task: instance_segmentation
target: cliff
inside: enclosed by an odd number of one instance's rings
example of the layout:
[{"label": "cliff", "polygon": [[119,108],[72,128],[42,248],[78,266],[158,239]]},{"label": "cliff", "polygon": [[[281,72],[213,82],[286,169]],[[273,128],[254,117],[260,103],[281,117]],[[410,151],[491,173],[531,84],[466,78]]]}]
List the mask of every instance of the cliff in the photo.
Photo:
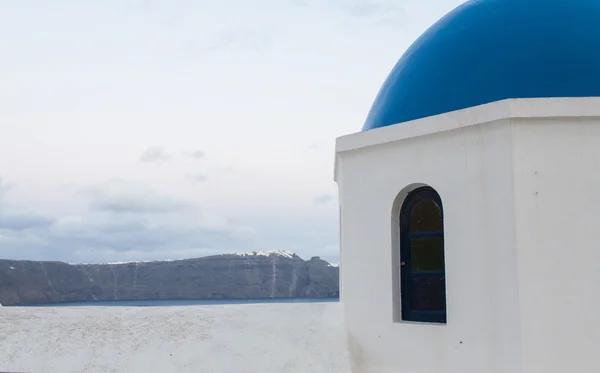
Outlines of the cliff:
[{"label": "cliff", "polygon": [[109,264],[69,264],[62,262],[7,260],[0,259],[0,304],[11,305],[102,300],[133,300],[239,298],[334,297],[339,295],[338,268],[316,257],[306,261],[291,252],[279,251],[221,255],[182,260]]}]

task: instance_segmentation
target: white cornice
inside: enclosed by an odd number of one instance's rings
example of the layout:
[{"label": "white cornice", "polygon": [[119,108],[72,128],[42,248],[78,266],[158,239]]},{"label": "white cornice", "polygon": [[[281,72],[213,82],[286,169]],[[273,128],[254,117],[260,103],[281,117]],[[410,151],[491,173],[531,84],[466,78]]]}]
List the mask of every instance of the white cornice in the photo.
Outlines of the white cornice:
[{"label": "white cornice", "polygon": [[388,143],[421,136],[457,129],[474,125],[479,125],[509,118],[550,118],[571,117],[575,118],[594,117],[600,117],[600,97],[586,97],[584,98],[547,98],[509,99],[429,117],[339,137],[336,141],[336,153],[354,150],[366,147]]}]

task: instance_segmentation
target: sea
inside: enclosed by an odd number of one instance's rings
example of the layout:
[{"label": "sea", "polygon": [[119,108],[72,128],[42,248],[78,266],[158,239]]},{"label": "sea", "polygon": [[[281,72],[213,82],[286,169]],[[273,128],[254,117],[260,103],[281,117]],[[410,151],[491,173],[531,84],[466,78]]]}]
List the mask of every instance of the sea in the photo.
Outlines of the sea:
[{"label": "sea", "polygon": [[295,303],[324,303],[339,302],[339,298],[267,298],[263,299],[210,299],[188,300],[124,300],[102,301],[78,302],[51,303],[45,304],[20,305],[23,307],[63,307],[108,306],[143,307],[187,306],[206,305],[241,304]]}]

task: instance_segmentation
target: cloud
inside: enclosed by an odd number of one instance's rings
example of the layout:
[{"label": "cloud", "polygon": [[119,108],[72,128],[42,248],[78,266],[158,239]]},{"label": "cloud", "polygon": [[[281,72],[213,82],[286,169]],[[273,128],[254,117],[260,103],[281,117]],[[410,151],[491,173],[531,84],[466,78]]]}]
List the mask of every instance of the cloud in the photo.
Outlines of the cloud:
[{"label": "cloud", "polygon": [[7,182],[0,176],[0,197],[4,195],[11,189],[13,185]]},{"label": "cloud", "polygon": [[313,144],[308,147],[311,150],[316,150],[320,149],[320,146],[315,144]]},{"label": "cloud", "polygon": [[279,210],[260,209],[236,210],[225,216],[219,208],[209,211],[188,201],[181,201],[192,208],[170,213],[143,212],[134,214],[92,209],[88,209],[48,218],[53,224],[31,224],[26,230],[0,229],[0,257],[14,259],[45,260],[58,260],[73,263],[87,263],[188,258],[259,249],[287,249],[297,252],[304,260],[316,255],[331,262],[339,261],[339,233],[337,215],[298,214],[283,208]]},{"label": "cloud", "polygon": [[135,0],[137,1],[133,1],[129,2],[128,7],[129,11],[132,13],[144,12],[150,10],[155,5],[156,1],[152,0]]},{"label": "cloud", "polygon": [[91,210],[118,213],[131,213],[135,214],[144,213],[173,213],[195,208],[194,204],[189,202],[180,201],[166,195],[160,195],[145,187],[138,185],[118,180],[114,180],[94,186],[82,189],[81,194],[89,199],[89,206]]},{"label": "cloud", "polygon": [[179,13],[179,14],[172,15],[165,18],[162,23],[163,26],[168,29],[172,29],[177,27],[184,23],[185,19],[185,15],[183,13]]},{"label": "cloud", "polygon": [[206,155],[204,151],[200,150],[197,150],[193,151],[186,151],[182,154],[186,157],[194,159],[201,159],[205,157]]},{"label": "cloud", "polygon": [[399,6],[397,1],[393,0],[336,0],[333,2],[343,9],[347,10],[350,15],[361,18],[379,16],[379,15],[406,14],[403,8]]},{"label": "cloud", "polygon": [[146,150],[140,157],[139,161],[143,163],[150,163],[165,162],[170,160],[171,156],[165,152],[165,150],[161,147],[151,147]]},{"label": "cloud", "polygon": [[305,7],[309,6],[309,3],[305,0],[290,0],[290,4],[293,6],[301,7]]},{"label": "cloud", "polygon": [[14,215],[12,214],[8,215],[0,215],[0,230],[21,231],[29,229],[44,228],[52,226],[56,221],[56,219],[47,217],[41,215],[33,214],[18,214]]},{"label": "cloud", "polygon": [[219,167],[218,166],[217,171],[224,173],[234,173],[238,171],[232,166],[226,166],[224,167]]},{"label": "cloud", "polygon": [[206,175],[200,174],[189,174],[185,176],[188,181],[197,182],[204,182],[208,181],[208,177]]},{"label": "cloud", "polygon": [[384,15],[388,17],[394,14],[404,14],[404,10],[396,4],[388,1],[366,0],[356,0],[348,2],[344,1],[343,7],[347,10],[350,15],[359,18],[369,18]]},{"label": "cloud", "polygon": [[[277,209],[249,207],[245,208],[225,209],[219,206],[203,206],[196,201],[184,199],[155,190],[147,185],[124,180],[109,180],[104,182],[63,191],[80,200],[70,208],[61,212],[45,210],[43,214],[11,204],[9,211],[4,207],[0,221],[0,258],[38,260],[57,260],[74,263],[81,262],[97,263],[114,261],[157,260],[171,258],[189,258],[217,254],[264,249],[289,249],[296,252],[304,259],[315,255],[334,262],[338,260],[336,252],[325,247],[338,241],[337,212],[329,213],[330,208],[318,209],[317,217],[313,212],[299,213],[285,208]],[[324,203],[332,197],[324,194],[317,197],[316,201]]]},{"label": "cloud", "polygon": [[167,197],[159,198],[155,196],[146,195],[142,196],[130,194],[114,194],[110,195],[104,194],[99,194],[91,201],[90,206],[94,210],[118,213],[170,213],[180,211],[191,205]]},{"label": "cloud", "polygon": [[182,201],[146,188],[134,187],[124,181],[111,181],[87,188],[78,195],[89,200],[88,209],[70,215],[51,217],[29,214],[14,214],[2,220],[0,228],[0,245],[4,258],[40,260],[60,260],[70,262],[97,262],[131,260],[146,260],[202,256],[255,248],[256,233],[253,228],[229,218],[207,211],[190,201]]},{"label": "cloud", "polygon": [[207,50],[214,52],[233,48],[240,49],[261,50],[266,48],[271,42],[271,33],[264,30],[232,29],[230,29],[221,34],[218,38],[207,47]]},{"label": "cloud", "polygon": [[161,259],[170,258],[182,252],[186,252],[191,256],[202,256],[233,251],[245,247],[252,247],[253,229],[244,227],[228,226],[217,227],[203,224],[202,217],[179,217],[172,222],[153,219],[146,216],[137,216],[132,219],[98,213],[90,213],[80,216],[72,216],[60,218],[53,225],[42,225],[28,228],[26,235],[23,230],[0,230],[0,244],[3,248],[2,257],[21,259],[46,260],[60,260],[70,262],[88,262],[119,261],[128,258],[136,260]]},{"label": "cloud", "polygon": [[333,196],[329,194],[321,194],[323,195],[316,196],[313,200],[314,203],[317,204],[325,204],[329,202],[333,199]]},{"label": "cloud", "polygon": [[344,2],[341,8],[351,16],[357,19],[361,19],[370,22],[379,27],[404,27],[408,19],[408,15],[406,11],[395,2],[388,0],[356,0],[349,2]]},{"label": "cloud", "polygon": [[407,16],[406,10],[399,6],[395,0],[329,0],[325,3],[314,0],[290,0],[292,6],[303,7],[311,7],[327,6],[356,19],[360,19],[368,21],[378,26],[387,26],[402,25]]}]

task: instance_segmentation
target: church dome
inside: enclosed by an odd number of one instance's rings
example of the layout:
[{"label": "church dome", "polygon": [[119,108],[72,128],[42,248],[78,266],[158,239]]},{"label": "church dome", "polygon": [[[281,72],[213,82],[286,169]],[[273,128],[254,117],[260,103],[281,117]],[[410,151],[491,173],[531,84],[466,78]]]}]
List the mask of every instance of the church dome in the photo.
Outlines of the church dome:
[{"label": "church dome", "polygon": [[452,11],[427,30],[400,58],[383,85],[367,117],[363,131],[510,98],[589,97],[600,97],[600,0],[471,0]]}]

